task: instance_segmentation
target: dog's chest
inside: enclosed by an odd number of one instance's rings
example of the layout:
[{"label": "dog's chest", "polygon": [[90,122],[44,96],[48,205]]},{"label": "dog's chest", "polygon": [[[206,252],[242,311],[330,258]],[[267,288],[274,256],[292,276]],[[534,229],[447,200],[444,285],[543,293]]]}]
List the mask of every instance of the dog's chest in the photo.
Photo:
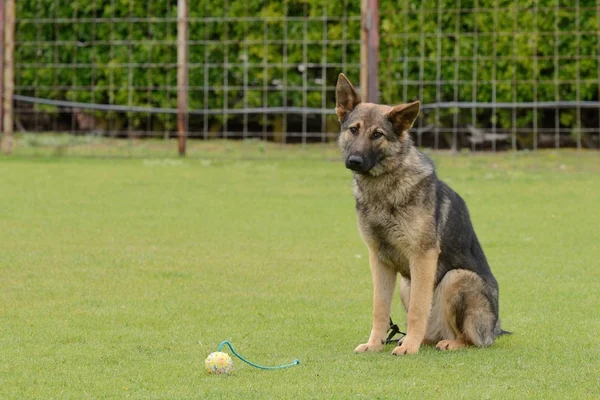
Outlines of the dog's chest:
[{"label": "dog's chest", "polygon": [[371,248],[377,249],[377,256],[382,262],[395,268],[405,277],[409,277],[409,264],[407,255],[410,254],[410,249],[412,244],[406,220],[400,215],[398,211],[373,208],[369,210],[357,210],[357,216],[361,233],[366,242],[370,244]]},{"label": "dog's chest", "polygon": [[361,234],[371,249],[377,249],[377,255],[381,261],[395,268],[405,277],[409,277],[409,258],[420,245],[427,230],[427,219],[424,214],[422,205],[417,202],[406,201],[415,193],[402,187],[401,182],[387,182],[387,184],[370,184],[360,183],[354,180],[353,191],[356,202],[356,210]]}]

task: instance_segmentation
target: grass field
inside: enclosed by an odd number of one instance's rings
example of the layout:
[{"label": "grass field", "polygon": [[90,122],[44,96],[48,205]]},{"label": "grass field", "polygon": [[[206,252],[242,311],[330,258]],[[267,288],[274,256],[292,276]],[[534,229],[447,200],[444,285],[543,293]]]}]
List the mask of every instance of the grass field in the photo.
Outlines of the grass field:
[{"label": "grass field", "polygon": [[[424,346],[417,356],[391,357],[392,344],[379,354],[353,354],[354,346],[365,341],[370,330],[371,284],[366,250],[357,233],[349,172],[328,157],[312,157],[309,150],[284,153],[260,150],[245,158],[216,150],[192,159],[114,159],[13,156],[0,159],[0,398],[175,398],[451,398],[568,398],[600,398],[600,244],[600,153],[552,152],[466,156],[434,155],[440,174],[468,203],[474,224],[500,286],[503,325],[515,335],[500,338],[491,348],[445,353]],[[203,359],[227,338],[241,354],[258,363],[268,365],[285,364],[298,357],[301,366],[279,371],[259,371],[237,360],[233,377],[204,375]],[[396,299],[393,314],[395,321],[405,321]]]}]

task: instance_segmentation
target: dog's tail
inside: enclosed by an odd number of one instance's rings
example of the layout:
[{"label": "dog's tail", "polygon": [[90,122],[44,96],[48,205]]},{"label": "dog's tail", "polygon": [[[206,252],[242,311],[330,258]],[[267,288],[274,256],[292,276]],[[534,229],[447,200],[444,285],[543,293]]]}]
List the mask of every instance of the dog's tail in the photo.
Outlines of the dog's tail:
[{"label": "dog's tail", "polygon": [[504,335],[509,335],[513,334],[513,332],[504,330],[501,327],[500,319],[498,319],[494,329],[494,336],[497,337]]}]

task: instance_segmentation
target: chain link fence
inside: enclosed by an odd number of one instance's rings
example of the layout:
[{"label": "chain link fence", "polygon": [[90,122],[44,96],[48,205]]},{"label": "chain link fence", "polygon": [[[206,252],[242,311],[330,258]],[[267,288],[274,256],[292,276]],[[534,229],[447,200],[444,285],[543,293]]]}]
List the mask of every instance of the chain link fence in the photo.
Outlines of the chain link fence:
[{"label": "chain link fence", "polygon": [[[86,144],[93,155],[102,148],[124,146],[131,151],[163,143],[173,150],[178,131],[178,113],[185,112],[184,133],[189,143],[207,143],[214,139],[256,139],[278,143],[323,143],[335,141],[339,129],[334,112],[336,76],[342,71],[360,88],[362,74],[378,76],[377,99],[390,105],[420,98],[424,109],[412,133],[418,145],[438,149],[505,150],[575,147],[600,149],[599,57],[600,53],[600,0],[451,0],[363,0],[362,11],[360,2],[314,0],[246,1],[70,0],[5,0],[14,5],[14,60],[3,68],[14,68],[13,120],[15,147],[57,143],[66,148]],[[378,47],[378,63],[366,62],[366,30]],[[185,88],[178,79],[178,67],[186,72]],[[187,31],[185,42],[177,39],[183,22]],[[177,11],[183,2],[189,7],[182,20]],[[187,95],[183,111],[177,100],[182,91]],[[186,53],[185,66],[177,56],[183,44]]]}]

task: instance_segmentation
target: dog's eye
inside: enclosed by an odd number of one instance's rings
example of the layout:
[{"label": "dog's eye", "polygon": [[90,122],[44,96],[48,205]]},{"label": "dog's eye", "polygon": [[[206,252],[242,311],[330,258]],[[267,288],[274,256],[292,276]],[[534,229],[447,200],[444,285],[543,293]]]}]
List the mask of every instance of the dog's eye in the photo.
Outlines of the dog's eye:
[{"label": "dog's eye", "polygon": [[350,127],[349,130],[350,131],[352,135],[356,135],[358,132],[358,128],[354,126],[352,127]]},{"label": "dog's eye", "polygon": [[378,130],[374,132],[373,132],[372,136],[372,140],[375,140],[383,136],[384,136],[383,132],[379,130]]}]

